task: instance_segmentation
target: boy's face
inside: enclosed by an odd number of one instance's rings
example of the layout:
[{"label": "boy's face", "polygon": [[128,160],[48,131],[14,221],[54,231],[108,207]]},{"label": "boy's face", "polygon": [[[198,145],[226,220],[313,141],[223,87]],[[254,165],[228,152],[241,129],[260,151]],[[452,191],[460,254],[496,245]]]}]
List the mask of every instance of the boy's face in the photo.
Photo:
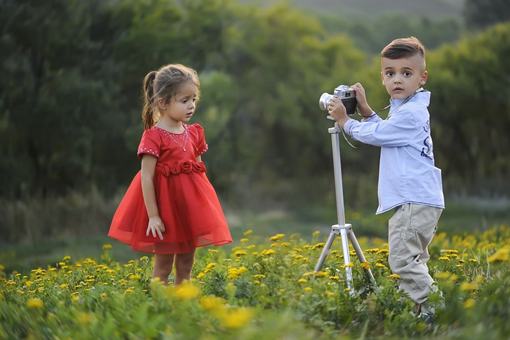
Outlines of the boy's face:
[{"label": "boy's face", "polygon": [[392,99],[404,99],[411,95],[419,88],[425,84],[428,76],[428,74],[425,68],[423,57],[417,54],[410,57],[397,59],[381,58],[381,70],[382,82]]}]

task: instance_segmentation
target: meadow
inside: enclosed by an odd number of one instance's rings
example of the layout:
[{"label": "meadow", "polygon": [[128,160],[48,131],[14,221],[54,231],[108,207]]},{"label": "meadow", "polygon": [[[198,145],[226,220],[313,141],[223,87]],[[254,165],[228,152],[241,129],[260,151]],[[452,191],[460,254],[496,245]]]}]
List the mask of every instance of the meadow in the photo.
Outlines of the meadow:
[{"label": "meadow", "polygon": [[[495,339],[504,338],[510,330],[508,300],[510,293],[510,226],[500,225],[485,231],[459,235],[438,234],[430,247],[431,258],[429,268],[442,294],[434,293],[429,300],[438,308],[434,323],[428,324],[413,315],[413,304],[397,290],[398,275],[391,274],[387,261],[388,249],[384,239],[361,237],[360,241],[368,262],[361,265],[353,256],[354,292],[346,288],[342,254],[337,239],[322,270],[314,273],[313,268],[324,244],[323,235],[316,231],[307,240],[297,234],[276,234],[270,237],[254,235],[253,230],[246,230],[233,248],[204,248],[199,250],[192,280],[177,287],[164,285],[151,279],[152,261],[147,255],[121,263],[112,256],[113,246],[107,243],[102,246],[102,254],[96,258],[73,258],[66,256],[56,263],[21,273],[15,271],[6,273],[4,266],[0,266],[0,338],[61,339],[217,339],[313,339],[383,337],[474,338]],[[373,270],[378,286],[376,290],[368,284],[363,271],[367,265]]]}]

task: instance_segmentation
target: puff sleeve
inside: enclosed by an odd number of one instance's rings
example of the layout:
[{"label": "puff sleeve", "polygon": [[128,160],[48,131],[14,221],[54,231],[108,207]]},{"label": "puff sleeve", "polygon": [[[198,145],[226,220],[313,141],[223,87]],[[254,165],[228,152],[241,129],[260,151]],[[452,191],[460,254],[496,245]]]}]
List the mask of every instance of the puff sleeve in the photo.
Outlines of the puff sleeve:
[{"label": "puff sleeve", "polygon": [[144,130],[137,152],[137,156],[141,159],[144,154],[152,155],[157,158],[160,156],[161,140],[160,136],[154,128]]},{"label": "puff sleeve", "polygon": [[206,142],[204,129],[203,128],[200,124],[197,123],[192,125],[195,128],[196,134],[195,151],[196,157],[200,156],[205,153],[208,149],[208,145]]}]

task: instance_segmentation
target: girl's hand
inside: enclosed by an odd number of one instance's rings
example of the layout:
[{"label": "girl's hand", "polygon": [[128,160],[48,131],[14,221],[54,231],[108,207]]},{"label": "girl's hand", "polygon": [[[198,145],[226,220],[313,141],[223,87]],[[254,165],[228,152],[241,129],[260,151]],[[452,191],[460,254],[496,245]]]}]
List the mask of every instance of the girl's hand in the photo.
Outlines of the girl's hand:
[{"label": "girl's hand", "polygon": [[149,236],[149,233],[151,233],[153,237],[156,237],[156,233],[160,239],[163,240],[163,235],[161,234],[165,232],[165,227],[160,217],[159,216],[155,216],[149,218],[148,226],[146,232],[146,236]]},{"label": "girl's hand", "polygon": [[333,96],[329,102],[328,105],[328,113],[333,117],[340,127],[343,127],[349,118],[347,115],[345,107],[341,101],[337,96]]},{"label": "girl's hand", "polygon": [[358,110],[363,117],[367,117],[371,116],[373,112],[367,102],[365,90],[359,81],[350,87],[355,90],[356,94],[356,99],[358,103]]}]

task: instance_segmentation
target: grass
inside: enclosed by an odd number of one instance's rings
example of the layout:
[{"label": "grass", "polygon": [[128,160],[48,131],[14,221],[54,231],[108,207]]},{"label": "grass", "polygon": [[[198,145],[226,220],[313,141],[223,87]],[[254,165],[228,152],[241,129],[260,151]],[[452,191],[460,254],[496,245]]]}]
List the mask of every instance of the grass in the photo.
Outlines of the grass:
[{"label": "grass", "polygon": [[[98,220],[97,224],[106,226],[102,228],[96,228],[94,232],[86,233],[80,231],[79,235],[73,235],[72,230],[63,235],[40,239],[33,242],[9,243],[0,243],[0,263],[6,266],[6,271],[16,270],[22,272],[26,272],[36,267],[56,264],[63,256],[68,255],[74,258],[99,257],[103,244],[108,243],[114,244],[113,255],[118,261],[125,262],[141,255],[132,251],[129,247],[107,237],[107,223]],[[324,240],[329,233],[331,224],[336,224],[336,211],[334,206],[316,206],[306,208],[294,213],[283,210],[274,210],[257,213],[249,211],[235,212],[227,211],[227,217],[229,221],[234,242],[230,247],[236,246],[244,231],[251,229],[261,237],[267,237],[279,233],[298,234],[307,240],[315,230],[320,231],[320,238]],[[449,203],[440,220],[438,230],[450,234],[462,234],[485,230],[493,226],[504,224],[510,225],[510,204],[504,200],[493,201],[487,200],[456,200]],[[387,221],[392,213],[390,212],[376,216],[372,210],[358,211],[346,209],[346,222],[352,224],[357,238],[372,237],[387,239]]]}]

